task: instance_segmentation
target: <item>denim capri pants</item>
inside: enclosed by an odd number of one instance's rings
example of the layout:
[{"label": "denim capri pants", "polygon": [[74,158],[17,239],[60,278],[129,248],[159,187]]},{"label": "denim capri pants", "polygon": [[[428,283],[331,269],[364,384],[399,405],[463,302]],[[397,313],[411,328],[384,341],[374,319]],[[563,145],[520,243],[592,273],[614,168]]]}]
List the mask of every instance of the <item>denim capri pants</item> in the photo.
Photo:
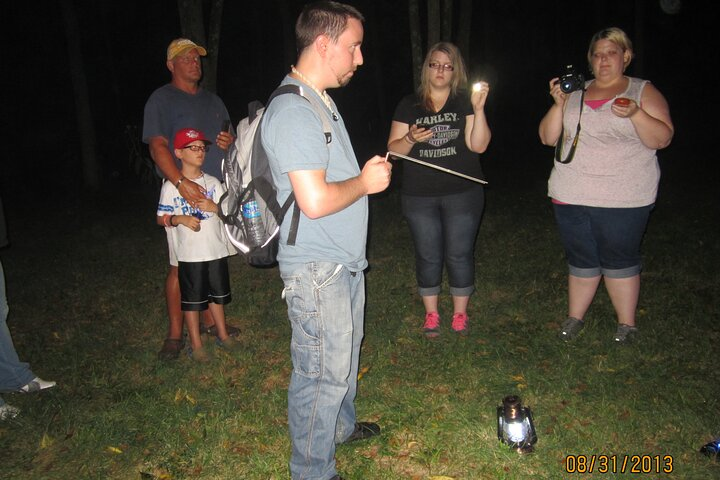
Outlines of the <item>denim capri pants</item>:
[{"label": "denim capri pants", "polygon": [[641,260],[640,247],[654,204],[635,208],[607,208],[553,203],[556,220],[569,267],[569,274],[581,278],[590,278],[602,275],[608,278],[628,278],[639,274],[641,270]]},{"label": "denim capri pants", "polygon": [[454,296],[469,296],[474,292],[475,270],[474,249],[484,207],[484,188],[479,185],[473,185],[468,190],[458,193],[440,196],[418,196],[402,195],[401,200],[402,210],[411,232],[415,249],[416,267],[416,277],[419,295],[424,296],[439,295],[441,288],[443,265],[447,268],[450,294]]}]

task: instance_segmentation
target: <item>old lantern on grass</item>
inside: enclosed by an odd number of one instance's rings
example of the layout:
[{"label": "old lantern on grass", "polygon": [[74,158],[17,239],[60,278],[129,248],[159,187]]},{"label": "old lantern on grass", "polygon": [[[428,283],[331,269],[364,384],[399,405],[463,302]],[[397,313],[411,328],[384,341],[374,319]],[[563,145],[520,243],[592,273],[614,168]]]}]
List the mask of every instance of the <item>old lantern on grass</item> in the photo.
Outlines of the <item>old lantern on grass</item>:
[{"label": "old lantern on grass", "polygon": [[504,397],[502,405],[497,407],[497,429],[498,439],[512,448],[516,449],[518,453],[531,453],[534,449],[533,445],[537,442],[537,438],[531,410],[527,407],[522,406],[519,396],[512,395]]}]

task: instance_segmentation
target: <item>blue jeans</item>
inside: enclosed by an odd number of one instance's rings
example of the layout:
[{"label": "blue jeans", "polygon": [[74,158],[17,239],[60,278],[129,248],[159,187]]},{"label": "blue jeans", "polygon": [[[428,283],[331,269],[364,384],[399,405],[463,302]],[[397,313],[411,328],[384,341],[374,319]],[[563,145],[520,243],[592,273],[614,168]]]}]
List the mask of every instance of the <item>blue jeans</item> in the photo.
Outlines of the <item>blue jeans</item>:
[{"label": "blue jeans", "polygon": [[293,271],[286,271],[280,266],[289,318],[292,328],[291,353],[293,368],[288,393],[288,420],[292,446],[290,468],[292,480],[326,480],[336,475],[334,454],[336,443],[341,443],[352,434],[356,420],[354,402],[356,393],[360,348],[363,336],[365,285],[363,272],[351,272],[341,265],[328,262],[308,263]]},{"label": "blue jeans", "polygon": [[[9,310],[6,296],[5,279],[2,264],[0,261],[0,392],[15,392],[35,378],[27,363],[20,362],[13,343],[11,335],[6,322]],[[5,403],[0,397],[0,406]]]},{"label": "blue jeans", "polygon": [[553,203],[553,206],[561,240],[564,246],[570,274],[582,278],[590,278],[602,275],[609,278],[628,278],[639,274],[641,270],[641,258],[640,247],[653,205],[635,208],[607,208]]},{"label": "blue jeans", "polygon": [[415,247],[416,273],[418,292],[421,296],[439,295],[441,289],[443,265],[446,264],[451,296],[469,296],[474,292],[475,271],[474,248],[484,206],[484,188],[478,185],[464,192],[450,195],[430,197],[402,195],[402,211],[408,223]]}]

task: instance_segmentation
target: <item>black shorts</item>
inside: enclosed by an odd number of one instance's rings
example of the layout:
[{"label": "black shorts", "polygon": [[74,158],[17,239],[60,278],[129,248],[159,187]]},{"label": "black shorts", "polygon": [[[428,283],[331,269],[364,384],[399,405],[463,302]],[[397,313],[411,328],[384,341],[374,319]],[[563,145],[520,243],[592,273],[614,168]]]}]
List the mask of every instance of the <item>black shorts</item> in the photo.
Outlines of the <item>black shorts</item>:
[{"label": "black shorts", "polygon": [[216,260],[201,262],[178,262],[178,271],[181,294],[181,311],[203,311],[208,309],[209,302],[224,305],[231,302],[231,297],[227,257]]}]

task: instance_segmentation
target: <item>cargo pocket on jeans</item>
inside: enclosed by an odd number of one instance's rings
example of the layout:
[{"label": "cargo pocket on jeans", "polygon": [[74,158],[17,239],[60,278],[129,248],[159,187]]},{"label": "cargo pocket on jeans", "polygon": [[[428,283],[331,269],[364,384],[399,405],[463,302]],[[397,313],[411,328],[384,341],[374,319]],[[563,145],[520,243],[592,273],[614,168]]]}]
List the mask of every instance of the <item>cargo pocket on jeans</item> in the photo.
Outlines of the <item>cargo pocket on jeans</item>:
[{"label": "cargo pocket on jeans", "polygon": [[284,293],[288,308],[288,317],[292,327],[291,356],[294,372],[300,375],[310,378],[315,378],[319,376],[321,371],[321,341],[317,334],[319,327],[317,310],[313,304],[307,304],[308,298],[311,303],[313,298],[312,291],[304,295],[302,282],[300,276],[282,277],[285,284]]}]

